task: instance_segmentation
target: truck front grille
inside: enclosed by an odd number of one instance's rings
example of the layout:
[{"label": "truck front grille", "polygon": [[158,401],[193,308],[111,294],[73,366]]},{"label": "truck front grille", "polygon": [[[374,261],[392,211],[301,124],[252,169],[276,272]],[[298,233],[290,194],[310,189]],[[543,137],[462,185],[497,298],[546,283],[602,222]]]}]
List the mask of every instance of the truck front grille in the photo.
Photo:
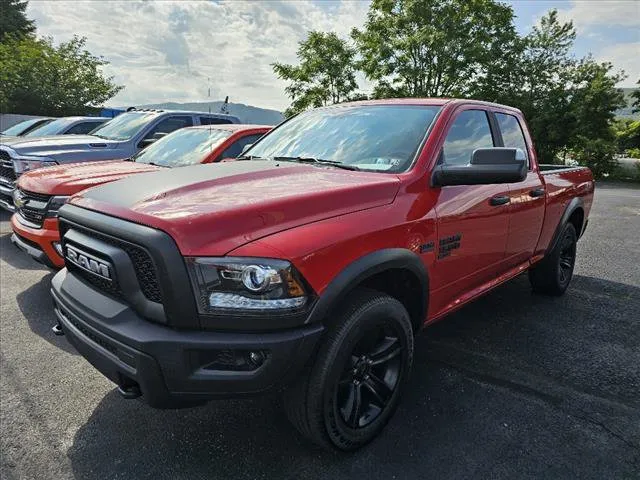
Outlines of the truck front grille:
[{"label": "truck front grille", "polygon": [[12,161],[11,161],[9,156],[5,151],[0,150],[0,176],[4,179],[9,182],[13,182],[16,180],[16,176]]},{"label": "truck front grille", "polygon": [[[148,300],[158,303],[162,303],[162,296],[155,266],[150,256],[146,250],[140,246],[116,238],[75,224],[69,224],[61,219],[60,226],[61,239],[69,229],[73,229],[98,240],[116,247],[126,252],[132,262],[141,291]],[[115,280],[110,282],[94,275],[80,268],[76,267],[69,262],[66,262],[67,267],[97,288],[113,296],[120,297],[124,296],[122,290]]]},{"label": "truck front grille", "polygon": [[21,206],[17,206],[17,211],[22,218],[26,221],[27,225],[37,228],[41,227],[45,219],[47,208],[47,204],[52,196],[43,194],[21,190],[16,193],[22,199]]}]

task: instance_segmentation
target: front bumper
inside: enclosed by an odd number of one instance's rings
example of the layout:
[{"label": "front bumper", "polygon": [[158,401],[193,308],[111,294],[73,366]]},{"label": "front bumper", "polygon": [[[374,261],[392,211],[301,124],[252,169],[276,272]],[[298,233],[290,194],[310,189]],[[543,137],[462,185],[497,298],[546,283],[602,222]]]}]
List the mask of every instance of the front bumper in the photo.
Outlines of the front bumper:
[{"label": "front bumper", "polygon": [[[323,330],[322,325],[313,325],[289,330],[265,333],[241,333],[183,330],[177,330],[145,320],[127,305],[97,291],[64,268],[52,279],[52,292],[56,314],[66,338],[91,364],[120,387],[121,391],[131,391],[132,387],[141,393],[144,401],[155,408],[172,408],[200,403],[214,398],[240,396],[264,392],[287,384],[299,374],[314,350]],[[219,359],[244,355],[248,352],[260,352],[265,360],[258,366],[248,370],[238,370],[229,365],[223,366]]]},{"label": "front bumper", "polygon": [[12,243],[38,261],[52,268],[59,269],[64,266],[64,260],[55,249],[54,242],[60,242],[58,223],[57,218],[49,218],[44,221],[42,228],[32,228],[21,223],[16,214],[11,217],[11,224],[14,234],[11,239]]}]

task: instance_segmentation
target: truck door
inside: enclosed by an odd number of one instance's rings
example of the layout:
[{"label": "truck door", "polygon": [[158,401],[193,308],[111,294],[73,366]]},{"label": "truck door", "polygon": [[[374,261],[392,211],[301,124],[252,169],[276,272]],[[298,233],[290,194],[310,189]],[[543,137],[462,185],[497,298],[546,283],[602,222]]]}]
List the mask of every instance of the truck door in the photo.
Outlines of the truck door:
[{"label": "truck door", "polygon": [[[441,187],[436,206],[438,239],[435,245],[436,261],[431,276],[433,306],[430,311],[438,310],[463,294],[496,276],[504,259],[508,229],[510,192],[507,184],[490,184],[492,185],[449,186]],[[492,131],[487,111],[467,107],[455,115],[444,141],[440,162],[462,165],[469,164],[474,149],[498,146],[497,137]]]},{"label": "truck door", "polygon": [[509,228],[505,255],[507,266],[514,266],[524,263],[533,256],[542,227],[545,210],[545,192],[543,183],[538,171],[534,167],[531,157],[533,150],[526,141],[522,126],[516,116],[506,113],[496,112],[495,116],[500,132],[502,141],[505,147],[520,148],[526,153],[529,170],[526,179],[522,182],[510,184],[511,198],[509,209],[510,213]]}]

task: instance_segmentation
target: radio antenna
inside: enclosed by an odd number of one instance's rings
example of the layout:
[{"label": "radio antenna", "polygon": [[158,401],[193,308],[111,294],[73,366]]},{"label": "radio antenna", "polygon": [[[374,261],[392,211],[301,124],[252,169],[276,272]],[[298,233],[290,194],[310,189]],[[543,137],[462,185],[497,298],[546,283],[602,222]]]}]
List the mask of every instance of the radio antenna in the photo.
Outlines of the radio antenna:
[{"label": "radio antenna", "polygon": [[[211,92],[210,81],[210,77],[207,77],[208,91],[208,110],[209,116],[211,113]],[[212,132],[211,121],[211,119],[210,116],[208,120],[210,129],[210,136]]]}]

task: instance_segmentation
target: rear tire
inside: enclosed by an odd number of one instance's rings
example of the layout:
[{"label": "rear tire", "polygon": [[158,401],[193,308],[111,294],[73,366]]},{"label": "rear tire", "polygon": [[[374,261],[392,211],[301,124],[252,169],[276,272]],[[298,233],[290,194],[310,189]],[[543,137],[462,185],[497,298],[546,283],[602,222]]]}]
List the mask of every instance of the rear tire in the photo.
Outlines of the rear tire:
[{"label": "rear tire", "polygon": [[542,260],[536,265],[529,270],[529,279],[534,292],[548,295],[559,296],[563,294],[567,289],[572,278],[575,264],[577,240],[577,236],[575,228],[573,224],[567,223],[562,230],[556,247]]},{"label": "rear tire", "polygon": [[370,289],[357,289],[350,297],[350,301],[338,311],[313,362],[294,385],[285,392],[284,403],[289,419],[300,433],[313,442],[325,448],[347,451],[354,450],[368,443],[378,435],[392,416],[399,403],[402,388],[410,374],[413,357],[413,330],[408,312],[399,301],[385,294]]}]

